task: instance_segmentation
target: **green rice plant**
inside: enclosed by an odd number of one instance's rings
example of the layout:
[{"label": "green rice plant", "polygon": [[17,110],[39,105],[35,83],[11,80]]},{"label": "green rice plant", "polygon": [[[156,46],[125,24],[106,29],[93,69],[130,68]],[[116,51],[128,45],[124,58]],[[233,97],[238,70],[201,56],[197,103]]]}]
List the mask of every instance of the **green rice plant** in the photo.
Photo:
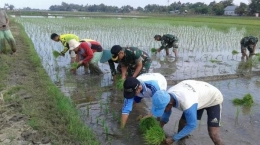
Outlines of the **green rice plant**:
[{"label": "green rice plant", "polygon": [[71,63],[71,69],[77,69],[78,65],[78,63],[74,62],[76,63]]},{"label": "green rice plant", "polygon": [[58,51],[54,50],[53,51],[53,56],[56,58],[60,56],[60,53]]},{"label": "green rice plant", "polygon": [[144,140],[145,140],[147,144],[152,145],[159,145],[166,139],[163,129],[158,125],[159,126],[155,126],[146,131],[146,133],[144,135]]},{"label": "green rice plant", "polygon": [[139,124],[141,132],[144,133],[146,133],[146,131],[155,126],[159,126],[159,124],[157,120],[153,117],[148,117],[144,119],[141,119]]},{"label": "green rice plant", "polygon": [[119,79],[116,84],[116,86],[119,90],[123,90],[123,85],[125,80],[123,79]]},{"label": "green rice plant", "polygon": [[260,53],[256,53],[255,55],[259,57],[260,57]]},{"label": "green rice plant", "polygon": [[155,48],[151,48],[151,52],[154,53],[158,50]]},{"label": "green rice plant", "polygon": [[218,63],[222,61],[216,60],[211,59],[210,62],[213,63]]},{"label": "green rice plant", "polygon": [[236,98],[233,100],[233,104],[235,105],[244,106],[251,107],[252,106],[254,102],[253,98],[251,94],[246,94],[242,99]]},{"label": "green rice plant", "polygon": [[237,55],[239,52],[237,50],[233,50],[232,53],[232,55]]}]

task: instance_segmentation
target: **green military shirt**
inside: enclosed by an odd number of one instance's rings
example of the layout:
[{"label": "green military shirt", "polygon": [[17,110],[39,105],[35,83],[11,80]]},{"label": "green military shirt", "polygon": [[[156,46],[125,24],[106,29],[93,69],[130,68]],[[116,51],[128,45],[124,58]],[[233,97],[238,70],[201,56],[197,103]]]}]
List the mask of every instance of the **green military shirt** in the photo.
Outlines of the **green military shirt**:
[{"label": "green military shirt", "polygon": [[[251,45],[255,45],[258,41],[258,38],[253,36],[246,36],[248,37],[244,37],[241,41],[242,42],[240,42],[243,47],[247,47]],[[250,38],[252,42],[249,42]]]},{"label": "green military shirt", "polygon": [[162,46],[160,48],[161,50],[164,49],[168,48],[168,46],[174,44],[172,43],[177,43],[178,41],[178,40],[177,36],[170,34],[166,34],[161,37],[161,42]]},{"label": "green military shirt", "polygon": [[137,63],[138,64],[141,60],[142,61],[143,67],[147,64],[145,63],[151,63],[151,60],[148,54],[145,52],[135,47],[126,47],[128,48],[123,48],[125,53],[125,55],[123,59],[118,62],[123,65],[128,67],[129,68],[135,68]]},{"label": "green military shirt", "polygon": [[65,55],[65,54],[69,49],[69,41],[73,39],[75,39],[77,41],[81,40],[79,38],[79,37],[73,34],[64,34],[60,35],[60,38],[59,38],[64,47],[64,50],[60,53],[64,55]]}]

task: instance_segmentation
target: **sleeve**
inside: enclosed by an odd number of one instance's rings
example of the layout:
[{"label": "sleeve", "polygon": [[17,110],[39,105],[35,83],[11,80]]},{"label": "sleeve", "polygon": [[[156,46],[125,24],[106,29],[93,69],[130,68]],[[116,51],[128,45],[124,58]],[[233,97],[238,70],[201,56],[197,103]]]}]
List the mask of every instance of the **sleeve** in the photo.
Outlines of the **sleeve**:
[{"label": "sleeve", "polygon": [[93,53],[91,49],[87,43],[83,42],[81,45],[82,48],[85,49],[86,57],[83,61],[84,64],[86,64],[90,62],[93,57]]},{"label": "sleeve", "polygon": [[188,109],[184,111],[184,113],[186,120],[187,123],[185,127],[177,134],[173,136],[174,141],[177,141],[186,136],[190,134],[197,126],[197,107],[198,103],[194,104]]},{"label": "sleeve", "polygon": [[144,82],[147,88],[148,87],[150,90],[151,88],[152,94],[153,96],[155,92],[159,90],[160,90],[160,88],[157,82],[152,80],[153,81],[148,81]]},{"label": "sleeve", "polygon": [[165,123],[168,123],[170,115],[171,115],[172,111],[171,109],[169,112],[164,112],[164,113],[161,118],[161,121]]},{"label": "sleeve", "polygon": [[134,57],[136,65],[137,64],[141,61],[142,61],[142,56],[141,58],[142,52],[142,50],[138,49],[134,51],[134,55],[136,55]]},{"label": "sleeve", "polygon": [[69,49],[69,45],[67,41],[63,40],[61,40],[61,42],[64,47],[63,52],[62,50],[61,54],[65,55],[65,54]]},{"label": "sleeve", "polygon": [[130,99],[126,99],[125,97],[124,102],[122,109],[122,114],[129,114],[132,110],[134,99],[135,98]]},{"label": "sleeve", "polygon": [[112,59],[111,59],[109,60],[108,61],[109,65],[112,76],[114,76],[116,73],[116,71],[114,63]]}]

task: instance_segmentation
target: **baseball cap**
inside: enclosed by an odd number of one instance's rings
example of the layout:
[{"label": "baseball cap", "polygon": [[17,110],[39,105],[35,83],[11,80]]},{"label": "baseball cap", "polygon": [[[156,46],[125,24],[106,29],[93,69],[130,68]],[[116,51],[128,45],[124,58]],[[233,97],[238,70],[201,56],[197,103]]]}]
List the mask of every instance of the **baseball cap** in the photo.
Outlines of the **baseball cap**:
[{"label": "baseball cap", "polygon": [[140,84],[140,83],[136,78],[132,77],[128,77],[124,82],[123,87],[124,85],[124,97],[128,99],[130,99],[134,97],[135,95],[135,93],[137,89]]},{"label": "baseball cap", "polygon": [[111,48],[112,60],[114,61],[118,60],[118,55],[119,53],[122,49],[123,48],[119,45],[115,45]]},{"label": "baseball cap", "polygon": [[158,34],[154,36],[154,40],[155,39],[159,37],[161,37],[161,35],[158,35]]},{"label": "baseball cap", "polygon": [[163,114],[167,105],[170,103],[170,95],[164,90],[158,90],[160,91],[156,91],[154,95],[152,97],[152,114],[157,117],[161,117]]},{"label": "baseball cap", "polygon": [[72,39],[69,41],[69,45],[70,49],[68,50],[73,50],[79,46],[80,44],[81,43],[75,40],[76,39]]},{"label": "baseball cap", "polygon": [[111,54],[110,50],[106,49],[102,51],[104,52],[103,53],[102,56],[100,60],[100,63],[104,63],[108,61],[108,60],[112,58],[112,54]]}]

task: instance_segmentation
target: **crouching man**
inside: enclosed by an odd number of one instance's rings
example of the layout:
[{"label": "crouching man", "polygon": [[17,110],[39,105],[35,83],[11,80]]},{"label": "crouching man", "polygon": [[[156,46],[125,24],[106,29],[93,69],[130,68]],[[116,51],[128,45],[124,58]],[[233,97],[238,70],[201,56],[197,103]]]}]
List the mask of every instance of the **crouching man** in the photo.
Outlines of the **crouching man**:
[{"label": "crouching man", "polygon": [[152,114],[157,117],[161,117],[160,122],[162,127],[168,122],[172,111],[171,110],[173,107],[183,111],[182,117],[179,121],[178,133],[166,139],[166,144],[171,144],[178,141],[191,133],[197,126],[197,120],[200,120],[205,109],[207,112],[208,118],[207,122],[208,126],[208,132],[210,137],[215,145],[224,145],[220,137],[219,131],[221,115],[222,107],[223,97],[220,91],[215,87],[205,82],[198,81],[192,80],[185,80],[170,88],[166,91],[160,90],[155,93],[152,98]]}]

